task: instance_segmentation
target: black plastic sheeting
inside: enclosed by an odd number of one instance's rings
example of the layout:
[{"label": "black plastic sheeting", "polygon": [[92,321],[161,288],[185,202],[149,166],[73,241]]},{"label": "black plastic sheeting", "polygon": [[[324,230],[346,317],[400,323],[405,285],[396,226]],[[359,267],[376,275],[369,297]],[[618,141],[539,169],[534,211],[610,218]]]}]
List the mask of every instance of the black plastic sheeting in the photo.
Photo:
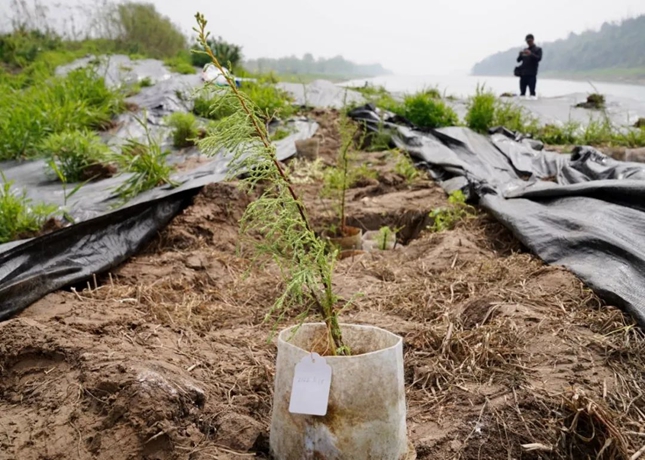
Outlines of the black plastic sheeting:
[{"label": "black plastic sheeting", "polygon": [[354,110],[349,114],[353,119],[364,122],[374,132],[383,126],[391,132],[393,143],[423,162],[448,193],[461,189],[514,233],[525,246],[547,263],[566,267],[608,302],[620,307],[633,316],[641,326],[645,326],[645,164],[615,161],[590,147],[578,147],[572,155],[535,150],[529,140],[517,140],[502,133],[495,133],[488,137],[480,135],[466,128],[448,128],[426,131],[417,130],[406,121],[368,105]]},{"label": "black plastic sheeting", "polygon": [[192,198],[200,189],[195,188],[134,206],[65,228],[56,232],[33,239],[0,255],[0,320],[5,320],[18,313],[48,293],[69,285],[88,279],[95,274],[111,269],[142,249],[147,242],[176,215],[190,203]]},{"label": "black plastic sheeting", "polygon": [[[141,108],[136,117],[145,118],[148,128],[164,149],[171,152],[167,159],[170,164],[180,164],[192,158],[196,168],[177,172],[170,177],[177,187],[164,186],[142,193],[123,207],[113,191],[130,176],[125,174],[86,184],[67,201],[63,185],[54,179],[48,171],[44,160],[21,162],[0,162],[0,169],[16,193],[24,193],[35,202],[42,202],[55,205],[72,217],[74,224],[53,233],[29,240],[17,241],[0,245],[0,320],[7,319],[28,307],[33,302],[58,289],[85,281],[94,275],[108,271],[138,252],[149,240],[187,206],[204,185],[224,180],[227,176],[227,167],[231,157],[224,151],[209,159],[196,148],[173,150],[170,140],[170,130],[164,120],[168,114],[192,110],[191,93],[202,84],[198,75],[178,75],[167,70],[161,62],[152,60],[132,61],[125,56],[114,56],[100,64],[99,72],[104,76],[108,86],[150,78],[156,83],[128,100]],[[284,160],[296,154],[295,141],[313,137],[319,125],[306,119],[296,119],[280,125],[291,133],[287,137],[275,143],[278,160]],[[118,118],[118,128],[102,135],[104,141],[118,152],[118,146],[128,137],[145,141],[145,132],[133,114],[127,113]],[[89,57],[57,70],[62,75],[76,67],[87,65],[94,59]],[[67,190],[73,190],[75,184],[69,184]]]},{"label": "black plastic sheeting", "polygon": [[[175,216],[190,204],[192,198],[206,185],[224,180],[227,176],[227,167],[230,155],[221,154],[202,166],[189,172],[173,176],[181,184],[174,189],[169,186],[159,187],[140,195],[124,208],[114,211],[109,206],[115,202],[111,192],[115,181],[124,180],[116,177],[83,187],[78,194],[77,200],[69,209],[79,223],[34,239],[0,245],[0,320],[5,320],[25,309],[35,301],[58,289],[87,280],[93,275],[103,273],[120,264],[136,253]],[[51,203],[61,198],[54,193],[60,184],[45,180],[42,165],[30,163],[15,166],[10,176],[23,186],[28,185],[29,195]],[[297,126],[294,134],[277,143],[277,157],[283,161],[295,154],[294,139],[311,137],[317,128],[317,124],[302,120],[291,122]],[[21,176],[15,169],[24,169]]]}]

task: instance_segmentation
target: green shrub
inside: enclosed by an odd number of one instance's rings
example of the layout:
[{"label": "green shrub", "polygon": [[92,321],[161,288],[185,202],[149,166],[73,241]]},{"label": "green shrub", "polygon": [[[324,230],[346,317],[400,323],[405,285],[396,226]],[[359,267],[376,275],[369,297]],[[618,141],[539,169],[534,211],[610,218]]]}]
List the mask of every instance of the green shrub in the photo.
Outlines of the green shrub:
[{"label": "green shrub", "polygon": [[492,92],[485,90],[485,86],[478,86],[475,95],[469,99],[468,110],[465,121],[467,126],[473,130],[482,133],[487,133],[490,128],[495,124],[495,114],[497,106],[497,98]]},{"label": "green shrub", "polygon": [[139,81],[139,83],[142,88],[151,87],[155,84],[154,83],[150,77],[145,77]]},{"label": "green shrub", "polygon": [[198,135],[198,127],[196,119],[194,115],[190,113],[186,113],[176,112],[169,116],[168,121],[169,126],[173,129],[172,133],[173,141],[173,146],[177,148],[183,148],[193,146]]},{"label": "green shrub", "polygon": [[87,130],[80,131],[69,131],[50,135],[41,143],[41,150],[46,156],[47,162],[50,168],[57,176],[61,175],[60,180],[66,183],[74,183],[92,179],[92,174],[89,168],[96,165],[108,162],[111,152],[109,148],[102,142],[99,136]]},{"label": "green shrub", "polygon": [[196,74],[196,68],[192,64],[181,57],[172,57],[164,60],[164,64],[173,72],[181,74]]},{"label": "green shrub", "polygon": [[392,107],[386,109],[404,117],[417,126],[421,128],[437,128],[457,125],[459,120],[457,115],[452,108],[447,105],[441,100],[436,98],[432,91],[423,91],[412,95],[406,96],[402,105],[398,104]]},{"label": "green shrub", "polygon": [[280,128],[278,128],[270,135],[271,141],[276,142],[282,140],[290,136],[293,132],[288,129]]},{"label": "green shrub", "polygon": [[4,34],[0,36],[0,61],[14,67],[24,68],[34,61],[43,51],[58,49],[61,45],[62,41],[60,37],[51,32],[44,32],[37,30],[27,30],[22,27],[8,34]]},{"label": "green shrub", "polygon": [[6,243],[14,240],[28,237],[32,234],[41,230],[46,220],[56,211],[56,207],[43,204],[34,204],[32,200],[26,197],[24,192],[20,195],[14,194],[11,189],[13,183],[7,180],[0,170],[0,175],[3,181],[0,187],[0,244]]},{"label": "green shrub", "polygon": [[67,77],[58,77],[43,81],[36,85],[21,89],[16,89],[6,84],[0,84],[0,160],[20,158],[38,154],[42,141],[47,135],[86,128],[99,129],[109,126],[113,116],[123,110],[123,97],[119,92],[106,88],[103,78],[90,68],[84,68],[73,71]]},{"label": "green shrub", "polygon": [[[215,38],[211,37],[208,41],[209,46],[221,64],[230,70],[235,72],[242,69],[240,66],[243,58],[242,51],[242,47],[225,41],[221,37]],[[210,56],[199,52],[205,49],[200,45],[195,43],[192,48],[193,50],[198,52],[193,52],[191,58],[191,62],[193,66],[202,67],[211,62]]]},{"label": "green shrub", "polygon": [[629,148],[634,148],[641,147],[645,146],[645,125],[639,128],[629,129],[623,133],[617,132],[614,136],[613,143],[625,146]]}]

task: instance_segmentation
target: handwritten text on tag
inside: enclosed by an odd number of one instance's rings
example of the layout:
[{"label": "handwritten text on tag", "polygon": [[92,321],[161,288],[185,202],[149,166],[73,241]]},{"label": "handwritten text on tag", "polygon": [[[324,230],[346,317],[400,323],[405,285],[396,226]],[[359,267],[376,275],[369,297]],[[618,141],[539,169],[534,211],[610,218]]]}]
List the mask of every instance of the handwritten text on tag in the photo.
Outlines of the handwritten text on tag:
[{"label": "handwritten text on tag", "polygon": [[305,357],[296,365],[295,369],[290,401],[289,412],[297,414],[325,416],[327,411],[331,382],[332,370],[324,358],[314,352]]}]

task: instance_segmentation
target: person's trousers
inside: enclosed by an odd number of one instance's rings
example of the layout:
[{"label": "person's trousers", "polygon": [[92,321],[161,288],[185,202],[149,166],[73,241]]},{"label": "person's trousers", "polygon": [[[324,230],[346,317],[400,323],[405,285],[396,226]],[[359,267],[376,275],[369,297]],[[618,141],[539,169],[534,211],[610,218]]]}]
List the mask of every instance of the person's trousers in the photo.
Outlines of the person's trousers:
[{"label": "person's trousers", "polygon": [[520,77],[520,84],[521,96],[526,96],[527,87],[530,91],[530,96],[536,96],[536,92],[537,76],[535,75],[527,75]]}]

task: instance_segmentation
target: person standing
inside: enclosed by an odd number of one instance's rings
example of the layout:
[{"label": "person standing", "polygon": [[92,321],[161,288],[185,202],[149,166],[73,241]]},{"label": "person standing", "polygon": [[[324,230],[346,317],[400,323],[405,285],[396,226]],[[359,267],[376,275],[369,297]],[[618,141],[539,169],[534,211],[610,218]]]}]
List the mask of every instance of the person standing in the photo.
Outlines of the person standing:
[{"label": "person standing", "polygon": [[528,88],[530,91],[530,98],[537,99],[536,89],[539,64],[542,59],[543,54],[542,49],[535,44],[535,40],[533,34],[526,35],[527,48],[521,51],[517,59],[517,61],[521,63],[520,68],[520,86],[521,96],[525,96]]}]

